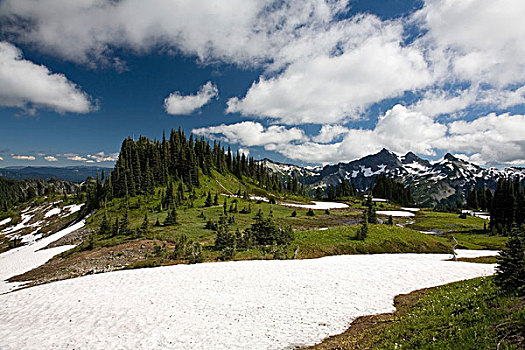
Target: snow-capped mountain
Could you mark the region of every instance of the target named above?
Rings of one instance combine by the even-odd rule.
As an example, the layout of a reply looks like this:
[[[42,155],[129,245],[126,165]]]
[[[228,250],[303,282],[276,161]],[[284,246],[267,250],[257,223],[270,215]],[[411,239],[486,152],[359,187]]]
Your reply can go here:
[[[484,168],[456,157],[447,153],[442,160],[432,163],[410,152],[403,156],[400,156],[383,148],[379,153],[367,156],[351,162],[325,166],[321,169],[307,169],[294,165],[274,163],[266,159],[264,161],[268,168],[279,173],[289,175],[297,174],[305,184],[309,184],[313,188],[339,184],[343,178],[355,185],[358,190],[365,191],[371,188],[374,184],[377,176],[383,174],[391,178],[397,179],[410,189],[416,201],[421,205],[431,206],[443,201],[453,201],[462,200],[467,192],[474,188],[489,188],[494,191],[499,177],[514,177],[518,176],[525,179],[525,168],[510,167],[501,169],[495,168]]]
[[[319,174],[323,167],[316,167],[310,168],[298,166],[297,165],[275,162],[269,159],[265,158],[257,162],[258,164],[262,163],[265,168],[272,173],[276,173],[282,176],[288,176],[292,177],[296,176],[301,182],[306,183],[311,183],[319,179]]]

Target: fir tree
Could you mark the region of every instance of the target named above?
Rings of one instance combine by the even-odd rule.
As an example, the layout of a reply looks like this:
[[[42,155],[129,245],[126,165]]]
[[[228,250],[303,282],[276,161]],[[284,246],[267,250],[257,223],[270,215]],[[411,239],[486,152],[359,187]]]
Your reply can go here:
[[[146,212],[141,226],[140,228],[141,232],[145,233],[146,232],[149,230],[149,222],[147,212]]]
[[[500,253],[498,260],[497,272],[495,276],[495,283],[506,292],[512,293],[516,293],[519,295],[525,295],[525,228],[516,226],[512,229],[511,236],[505,247]]]
[[[207,197],[204,204],[204,207],[211,207],[213,203],[213,200],[210,192],[208,192]]]

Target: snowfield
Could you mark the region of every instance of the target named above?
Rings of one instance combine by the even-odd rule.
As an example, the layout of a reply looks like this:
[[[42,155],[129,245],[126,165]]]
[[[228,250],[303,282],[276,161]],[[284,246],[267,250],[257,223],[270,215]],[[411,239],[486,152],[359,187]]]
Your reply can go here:
[[[290,203],[282,202],[278,204],[291,207],[296,207],[310,209],[317,209],[321,210],[332,209],[338,209],[347,208],[348,206],[347,204],[335,202],[323,202],[313,201],[314,204],[304,204]]]
[[[451,256],[446,254],[383,254],[368,255],[336,256],[307,260],[248,261],[183,265],[112,272],[57,282],[0,295],[0,349],[266,349],[280,349],[317,343],[327,336],[343,332],[357,316],[393,311],[393,297],[398,294],[469,278],[489,275],[494,272],[494,265],[444,261]],[[494,252],[469,251],[467,256],[486,256]]]
[[[42,249],[46,246],[64,236],[84,226],[83,220],[71,226],[55,233],[47,237],[36,241],[32,240],[29,244],[16,248],[0,254],[0,294],[8,292],[20,286],[20,283],[9,283],[4,280],[9,278],[29,271],[45,263],[54,256],[60,253],[75,247],[71,245],[67,245],[49,249]]]
[[[411,217],[416,215],[412,212],[406,211],[398,211],[392,210],[394,211],[376,211],[376,214],[379,215],[384,215],[396,217]]]

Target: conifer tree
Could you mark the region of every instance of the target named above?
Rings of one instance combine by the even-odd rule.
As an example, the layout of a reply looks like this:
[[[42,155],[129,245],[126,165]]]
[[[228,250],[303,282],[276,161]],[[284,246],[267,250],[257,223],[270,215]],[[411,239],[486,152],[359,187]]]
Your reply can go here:
[[[204,207],[211,207],[213,202],[211,194],[211,192],[208,192],[207,197],[205,201]]]
[[[147,212],[146,212],[141,226],[140,229],[143,232],[147,232],[149,229],[149,222]]]
[[[497,272],[495,276],[495,283],[506,292],[512,293],[516,293],[519,295],[525,295],[525,230],[523,226],[520,227],[514,226],[511,232],[511,236],[506,245],[498,257],[498,261]]]

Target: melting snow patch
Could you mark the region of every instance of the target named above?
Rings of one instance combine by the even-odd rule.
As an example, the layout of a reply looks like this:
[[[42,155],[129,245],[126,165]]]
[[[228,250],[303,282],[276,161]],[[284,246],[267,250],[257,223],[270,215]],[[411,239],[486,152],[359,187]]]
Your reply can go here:
[[[377,211],[376,213],[379,215],[384,215],[396,217],[408,217],[415,216],[415,214],[411,212],[405,211]]]
[[[60,214],[61,210],[60,208],[54,208],[50,210],[44,215],[44,218],[48,218],[54,215]]]
[[[67,210],[68,210],[70,215],[71,214],[77,212],[82,208],[83,204],[74,204],[72,205],[66,206],[62,209]]]
[[[7,218],[0,221],[0,226],[2,226],[10,222],[11,222],[12,218],[10,217]]]
[[[313,201],[314,204],[305,204],[287,203],[283,202],[278,204],[280,204],[286,206],[303,208],[310,209],[317,209],[321,210],[332,209],[338,209],[347,208],[348,206],[347,204],[335,202],[321,202]]]
[[[415,208],[401,207],[401,209],[407,211],[416,212],[420,211],[420,208]]]
[[[31,270],[45,263],[54,256],[62,252],[70,249],[75,246],[68,245],[49,249],[42,249],[47,245],[72,232],[84,226],[84,220],[73,225],[36,242],[34,241],[30,244],[15,248],[0,254],[0,294],[7,292],[19,286],[17,283],[8,283],[5,280],[13,276],[18,275]]]
[[[82,277],[29,288],[0,296],[0,308],[4,317],[0,318],[0,348],[5,349],[48,349],[52,348],[99,349],[119,348],[126,349],[255,349],[281,349],[314,344],[331,335],[341,333],[359,316],[393,311],[393,297],[399,294],[465,279],[494,274],[495,265],[448,261],[450,254],[381,254],[368,255],[338,256],[307,260],[246,261],[173,266],[113,272]]]

